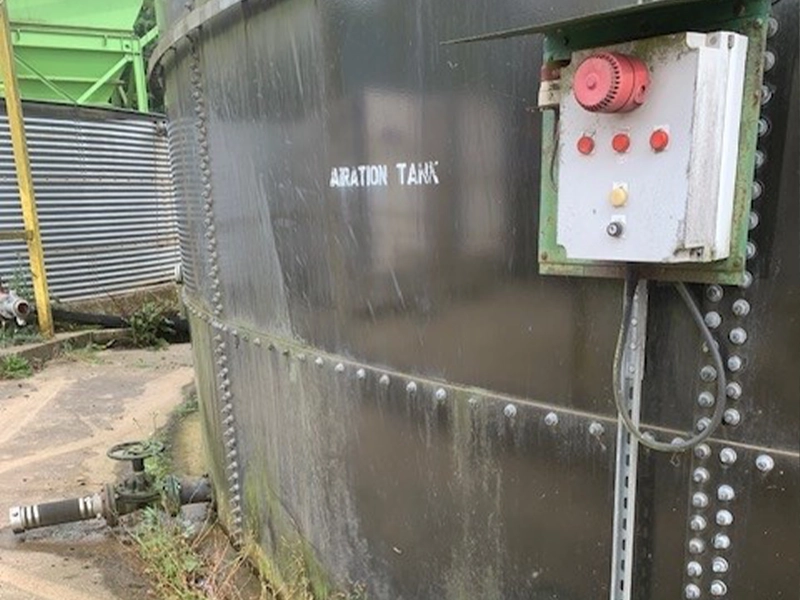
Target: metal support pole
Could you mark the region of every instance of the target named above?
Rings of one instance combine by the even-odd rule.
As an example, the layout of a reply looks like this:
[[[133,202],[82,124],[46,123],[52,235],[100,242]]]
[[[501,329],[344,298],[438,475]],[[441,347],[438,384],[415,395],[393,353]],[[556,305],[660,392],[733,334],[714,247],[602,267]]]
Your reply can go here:
[[[610,600],[632,600],[632,592],[636,510],[638,453],[639,445],[619,420],[617,431],[617,447],[614,494],[613,543],[612,548]],[[623,341],[625,348],[623,360],[625,395],[628,400],[630,417],[638,426],[640,417],[642,382],[645,365],[645,352],[647,321],[648,295],[647,281],[640,280],[633,301],[633,319],[628,339]]]
[[[45,337],[52,337],[54,333],[42,245],[23,119],[22,109],[15,69],[8,14],[7,0],[0,0],[0,69],[4,83],[6,109],[12,144],[24,224],[29,235],[27,240],[30,268],[40,332]]]
[[[141,112],[149,112],[149,100],[147,90],[147,85],[146,74],[143,59],[140,48],[139,52],[132,57],[133,69],[133,77],[136,96],[137,110]]]

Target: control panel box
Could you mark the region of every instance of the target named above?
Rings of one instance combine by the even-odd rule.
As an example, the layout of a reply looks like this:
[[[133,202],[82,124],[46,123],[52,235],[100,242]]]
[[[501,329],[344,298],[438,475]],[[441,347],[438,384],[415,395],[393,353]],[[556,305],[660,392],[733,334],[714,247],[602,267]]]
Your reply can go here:
[[[556,238],[569,260],[645,263],[706,263],[727,258],[730,253],[748,37],[727,30],[707,33],[685,32],[573,52],[569,64],[561,69],[560,95],[555,156],[558,164]]]

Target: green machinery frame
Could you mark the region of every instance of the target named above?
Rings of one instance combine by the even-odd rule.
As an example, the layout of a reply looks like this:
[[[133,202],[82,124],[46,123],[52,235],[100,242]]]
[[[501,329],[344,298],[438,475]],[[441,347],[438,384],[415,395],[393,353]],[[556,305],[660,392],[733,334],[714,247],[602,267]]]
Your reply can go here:
[[[40,0],[9,0],[10,28],[20,92],[22,99],[97,106],[114,106],[148,112],[149,106],[143,49],[159,35],[155,27],[140,38],[132,30],[144,0],[83,0],[79,3],[63,0],[59,2]]]

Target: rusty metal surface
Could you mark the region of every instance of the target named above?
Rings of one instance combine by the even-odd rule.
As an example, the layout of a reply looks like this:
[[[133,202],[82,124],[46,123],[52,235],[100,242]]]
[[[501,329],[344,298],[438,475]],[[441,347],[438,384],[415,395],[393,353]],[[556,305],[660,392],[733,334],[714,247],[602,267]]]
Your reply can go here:
[[[538,119],[532,111],[538,85],[537,37],[444,47],[438,43],[464,32],[487,31],[580,14],[597,3],[564,2],[556,9],[541,3],[297,2],[253,2],[229,10],[164,56],[167,96],[182,218],[181,232],[201,399],[223,517],[242,543],[253,542],[282,565],[282,539],[305,540],[305,557],[338,584],[363,581],[374,598],[595,598],[608,596],[616,427],[610,391],[611,362],[621,303],[621,282],[537,276]],[[704,577],[685,579],[692,493],[728,483],[737,490],[727,586],[739,598],[767,589],[769,597],[796,598],[800,588],[798,448],[800,382],[795,373],[800,342],[797,300],[800,290],[797,137],[797,1],[776,4],[780,27],[768,43],[777,58],[769,76],[774,94],[764,110],[772,129],[759,143],[768,160],[757,174],[765,192],[753,205],[761,217],[751,236],[757,247],[749,289],[725,288],[722,301],[704,300],[704,310],[720,312],[723,351],[743,355],[747,368],[729,375],[743,390],[735,404],[743,420],[717,435],[707,458],[640,455],[634,597],[658,600],[680,597],[688,583],[710,587],[712,550],[703,553]],[[672,289],[652,286],[643,420],[678,432],[692,428],[702,415],[695,398],[707,386],[697,376],[705,361],[700,342]],[[332,168],[387,163],[392,185],[331,188]],[[437,185],[399,186],[394,164],[403,161],[436,161]],[[755,469],[755,458],[766,452],[777,464],[769,474]],[[710,545],[718,501],[704,508],[710,525],[701,535]],[[735,447],[738,461],[722,468],[718,451]],[[733,303],[745,297],[753,309],[744,317],[733,315]],[[709,483],[695,484],[692,472],[700,466],[710,471]],[[747,330],[746,345],[728,341],[734,327]],[[183,13],[178,1],[166,3],[173,18]],[[589,434],[591,424],[602,424],[602,437]],[[709,298],[709,289],[694,287],[698,298]]]

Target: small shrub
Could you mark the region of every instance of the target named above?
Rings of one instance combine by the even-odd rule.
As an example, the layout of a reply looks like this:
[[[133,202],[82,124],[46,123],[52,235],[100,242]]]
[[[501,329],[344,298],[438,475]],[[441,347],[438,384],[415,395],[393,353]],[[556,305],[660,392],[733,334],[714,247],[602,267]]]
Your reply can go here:
[[[149,347],[161,348],[167,344],[166,338],[173,333],[172,325],[166,315],[166,307],[160,303],[147,301],[127,319],[131,332],[133,346],[144,348]]]
[[[15,346],[31,343],[41,342],[43,339],[37,330],[31,326],[18,328],[8,324],[6,327],[0,327],[0,348]]]
[[[31,300],[33,297],[33,291],[31,283],[31,276],[29,270],[20,266],[14,270],[10,279],[7,283],[8,287],[15,292],[18,296],[27,300]]]
[[[14,354],[10,354],[0,359],[0,379],[20,379],[28,377],[33,374],[33,369],[29,361],[24,357]]]

